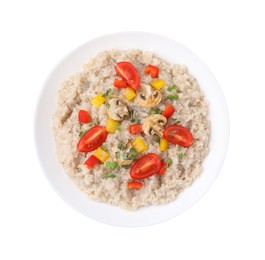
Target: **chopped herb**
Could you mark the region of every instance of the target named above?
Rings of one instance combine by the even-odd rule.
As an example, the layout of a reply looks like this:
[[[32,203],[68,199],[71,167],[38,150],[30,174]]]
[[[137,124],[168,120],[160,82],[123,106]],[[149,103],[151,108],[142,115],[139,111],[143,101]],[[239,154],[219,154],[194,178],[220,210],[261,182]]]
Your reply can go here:
[[[125,169],[128,169],[132,166],[128,165],[121,165],[121,167]]]
[[[160,143],[160,137],[157,137],[155,141],[158,143]]]
[[[125,150],[127,147],[127,142],[121,142],[118,144],[118,148],[121,150]]]
[[[130,160],[135,160],[138,154],[134,148],[130,148],[129,154],[130,155],[126,158]]]
[[[173,136],[173,131],[170,131],[169,134],[170,138],[174,137]]]
[[[135,122],[136,121],[135,117],[136,115],[134,110],[130,110],[129,112],[130,116],[130,120],[131,122]]]
[[[180,121],[176,119],[174,119],[174,124],[179,125],[180,123]]]
[[[155,109],[151,109],[150,112],[151,116],[152,115],[156,114],[156,110]]]
[[[168,165],[171,165],[173,163],[172,159],[168,158],[167,161]]]
[[[101,148],[105,151],[109,150],[108,149],[106,145],[102,145]]]
[[[162,113],[162,110],[158,108],[156,109],[152,108],[150,111],[150,113],[151,115],[160,114]]]
[[[105,97],[109,96],[110,92],[111,94],[111,89],[109,89],[102,95]]]
[[[99,125],[99,121],[96,117],[93,121],[94,125]]]
[[[102,177],[107,178],[115,178],[116,176],[116,175],[112,173],[107,173],[109,174],[106,174]]]
[[[138,124],[141,124],[141,120],[137,119],[139,120],[136,120],[137,125]]]
[[[171,94],[167,96],[167,99],[172,100],[178,100],[179,98],[178,94]]]
[[[115,154],[116,159],[117,158],[120,158],[120,152],[117,151]]]
[[[112,170],[116,169],[118,167],[118,163],[116,162],[112,162],[108,161],[106,164],[106,168]]]
[[[79,137],[81,137],[88,131],[82,131],[79,133]]]
[[[99,124],[99,122],[97,118],[95,118],[95,119],[87,125],[90,127],[94,125],[95,126]]]
[[[167,91],[171,92],[173,90],[177,89],[177,86],[175,85],[172,86],[167,88]]]
[[[181,160],[183,157],[183,153],[179,153],[181,154],[178,154],[178,158]]]
[[[133,156],[137,156],[138,154],[134,148],[130,148],[130,152],[129,150],[130,154],[132,154]]]
[[[128,157],[128,153],[124,153],[123,156],[123,160],[126,160]]]
[[[105,103],[105,106],[108,108],[110,108],[110,104],[109,103]]]
[[[121,132],[121,126],[119,125],[117,125],[116,128],[117,131]]]
[[[172,165],[173,162],[172,159],[168,158],[165,166],[164,167],[164,168],[168,168],[171,164]]]
[[[182,147],[180,146],[178,146],[178,151],[181,151]]]

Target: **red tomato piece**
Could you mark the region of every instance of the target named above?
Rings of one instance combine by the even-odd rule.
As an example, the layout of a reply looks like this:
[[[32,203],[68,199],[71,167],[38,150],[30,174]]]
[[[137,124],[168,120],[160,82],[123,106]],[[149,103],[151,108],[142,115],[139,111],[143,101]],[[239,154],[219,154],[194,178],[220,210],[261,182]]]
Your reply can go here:
[[[124,79],[120,80],[115,78],[114,81],[114,87],[119,88],[126,88],[128,85],[126,81]]]
[[[158,175],[160,175],[161,176],[165,174],[166,170],[165,166],[167,165],[163,160],[161,163],[161,167],[158,173]]]
[[[163,112],[162,111],[162,116],[163,114],[166,118],[170,118],[173,114],[175,111],[175,109],[171,104],[167,104]]]
[[[91,118],[89,112],[85,110],[80,110],[78,114],[78,119],[80,123],[84,123],[85,124],[90,122],[91,120]]]
[[[134,124],[129,126],[129,131],[131,134],[135,134],[143,132],[142,125],[143,124]]]
[[[148,65],[145,69],[145,74],[150,74],[152,78],[158,78],[159,70],[156,66],[150,65]]]
[[[84,165],[86,165],[88,169],[92,169],[99,161],[99,159],[93,155],[91,155],[84,163]]]
[[[138,190],[142,188],[143,184],[141,182],[137,182],[131,181],[132,182],[128,182],[127,187],[128,185],[128,189],[137,189]]]
[[[136,68],[129,62],[120,62],[116,64],[115,68],[116,72],[121,78],[125,80],[130,87],[135,90],[136,90],[139,88],[140,82],[140,77],[138,72]]]
[[[134,163],[130,170],[130,175],[132,179],[139,180],[149,177],[159,172],[159,171],[161,167],[161,161],[157,154],[151,153],[150,153],[143,156]]]
[[[166,127],[163,133],[163,137],[168,141],[171,143],[179,145],[183,147],[188,147],[192,145],[193,139],[191,132],[186,128],[182,126],[178,125],[171,125]]]
[[[107,137],[108,133],[104,127],[102,126],[94,126],[87,132],[82,136],[77,145],[77,148],[79,152],[83,152],[86,153],[94,150],[101,146],[105,141]]]

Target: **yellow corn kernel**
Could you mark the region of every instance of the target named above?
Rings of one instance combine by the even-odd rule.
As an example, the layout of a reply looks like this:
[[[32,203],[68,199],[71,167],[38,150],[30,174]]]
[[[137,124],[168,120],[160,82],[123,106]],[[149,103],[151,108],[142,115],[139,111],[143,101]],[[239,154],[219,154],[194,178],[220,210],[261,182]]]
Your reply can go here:
[[[164,80],[160,79],[158,79],[150,83],[151,86],[158,90],[162,89],[166,84]]]
[[[101,94],[100,94],[96,96],[91,100],[91,104],[92,103],[94,107],[98,108],[99,107],[104,103],[106,102],[106,98]]]
[[[110,133],[114,133],[119,125],[120,125],[120,122],[112,119],[110,118],[109,117],[106,125],[106,130]]]
[[[124,90],[123,94],[126,99],[130,101],[131,100],[136,96],[136,95],[135,91],[131,88],[130,87],[126,87]]]
[[[168,146],[168,142],[165,138],[161,138],[160,141],[160,150],[163,151],[167,150]]]
[[[137,153],[141,153],[147,150],[148,148],[148,146],[144,140],[143,140],[140,136],[136,138],[132,143],[133,148],[135,149]]]
[[[93,155],[102,162],[105,162],[110,156],[110,154],[102,149],[103,148],[98,147],[100,148],[98,148],[94,151]]]

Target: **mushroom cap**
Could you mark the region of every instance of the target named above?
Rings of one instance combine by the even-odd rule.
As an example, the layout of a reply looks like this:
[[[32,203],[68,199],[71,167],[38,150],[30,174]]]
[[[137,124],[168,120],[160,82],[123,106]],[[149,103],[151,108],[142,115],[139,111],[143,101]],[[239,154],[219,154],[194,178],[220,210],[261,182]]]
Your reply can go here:
[[[167,121],[166,117],[160,114],[154,114],[156,115],[152,115],[146,118],[144,122],[142,127],[143,131],[145,134],[150,136],[156,134],[161,137],[164,129],[164,125],[168,122]]]
[[[122,158],[124,158],[124,154],[128,154],[129,151],[132,146],[131,147],[131,143],[128,139],[126,142],[123,142],[126,148],[123,150],[118,149],[117,145],[116,147],[112,148],[113,153],[116,154],[117,151],[118,153],[119,151],[120,155],[117,159],[117,157],[115,157],[114,161],[116,161],[121,165],[130,165],[133,161],[133,160],[128,158],[124,159]]]
[[[109,108],[107,109],[107,113],[109,117],[110,118],[117,121],[122,121],[126,115],[129,115],[128,109],[126,105],[118,98],[112,98],[109,102]]]
[[[154,107],[160,103],[162,98],[162,95],[160,91],[158,90],[154,90],[149,84],[141,83],[141,85],[142,91],[138,93],[136,101],[139,105],[143,107],[150,108]]]

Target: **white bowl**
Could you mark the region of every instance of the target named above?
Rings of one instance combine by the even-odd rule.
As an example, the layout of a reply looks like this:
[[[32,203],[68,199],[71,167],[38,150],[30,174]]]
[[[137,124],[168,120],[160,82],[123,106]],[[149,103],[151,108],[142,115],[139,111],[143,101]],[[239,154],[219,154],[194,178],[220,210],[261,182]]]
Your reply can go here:
[[[42,89],[36,110],[35,119],[35,137],[37,153],[44,172],[48,180],[60,197],[68,204],[79,212],[92,219],[108,224],[130,227],[150,225],[161,222],[176,216],[191,206],[203,196],[213,183],[219,173],[225,157],[228,145],[229,133],[229,118],[226,103],[222,92],[214,76],[203,62],[194,54],[184,46],[172,40],[158,35],[141,32],[124,32],[104,36],[88,42],[79,47],[65,57],[53,70],[49,76]],[[55,109],[56,103],[58,85],[70,75],[82,69],[82,65],[99,52],[111,48],[127,49],[134,48],[151,51],[160,57],[172,63],[185,64],[188,68],[191,74],[196,77],[203,92],[209,103],[209,116],[211,123],[211,132],[210,151],[208,156],[203,163],[203,171],[200,177],[188,188],[181,193],[175,201],[166,205],[145,207],[133,212],[127,211],[118,207],[90,200],[75,186],[74,182],[70,180],[57,160],[52,129],[52,114]]]

